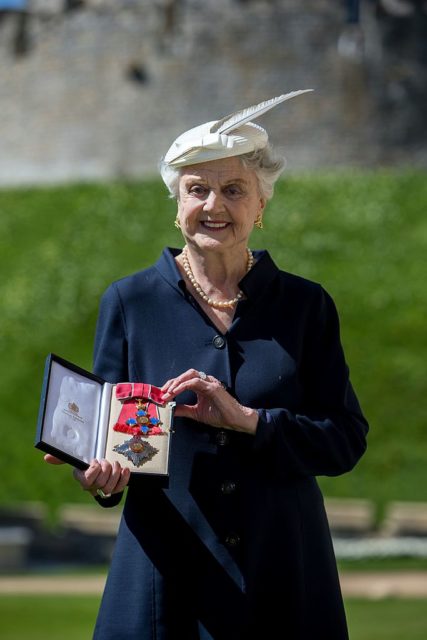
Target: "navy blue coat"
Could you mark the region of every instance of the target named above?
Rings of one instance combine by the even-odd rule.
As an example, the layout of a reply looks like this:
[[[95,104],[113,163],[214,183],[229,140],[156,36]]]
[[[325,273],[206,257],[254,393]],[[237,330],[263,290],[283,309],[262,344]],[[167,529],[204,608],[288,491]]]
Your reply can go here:
[[[179,251],[167,249],[154,266],[112,284],[101,303],[95,346],[95,372],[110,382],[143,381],[158,385],[192,367],[219,378],[242,404],[259,409],[259,423],[255,436],[208,426],[176,417],[167,487],[153,477],[131,477],[116,546],[95,631],[95,639],[157,640],[236,639],[343,640],[347,637],[345,617],[323,499],[314,476],[337,475],[351,470],[365,450],[367,426],[350,383],[340,341],[338,316],[332,299],[318,284],[279,270],[266,251],[255,252],[256,264],[239,285],[247,298],[238,304],[233,324],[225,335],[217,330],[185,285],[173,258]],[[177,402],[194,402],[189,392],[177,398]],[[105,507],[116,504],[117,496],[103,501]]]

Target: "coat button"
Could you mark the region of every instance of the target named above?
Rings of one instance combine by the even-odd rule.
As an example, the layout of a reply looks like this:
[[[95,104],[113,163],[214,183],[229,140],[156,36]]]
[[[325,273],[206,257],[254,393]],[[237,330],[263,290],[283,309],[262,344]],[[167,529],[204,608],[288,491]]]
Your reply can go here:
[[[226,481],[221,484],[221,492],[225,495],[229,495],[235,492],[236,488],[236,482],[232,481]]]
[[[229,436],[225,431],[221,430],[216,434],[216,442],[218,446],[224,446],[228,444],[229,442]]]
[[[219,335],[216,335],[213,339],[212,341],[213,345],[216,349],[220,349],[224,348],[225,344],[225,340],[223,336]]]
[[[225,544],[230,547],[234,548],[238,546],[240,543],[240,536],[236,533],[230,533],[226,536],[225,540]]]

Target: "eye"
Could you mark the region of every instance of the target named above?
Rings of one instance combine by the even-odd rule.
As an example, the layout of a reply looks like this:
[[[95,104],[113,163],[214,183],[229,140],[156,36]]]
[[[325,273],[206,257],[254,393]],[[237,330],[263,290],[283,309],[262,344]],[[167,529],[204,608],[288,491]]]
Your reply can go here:
[[[188,192],[192,195],[196,196],[197,197],[203,197],[207,195],[208,190],[205,186],[198,184],[194,185],[190,187]]]
[[[231,184],[226,187],[225,186],[224,192],[226,196],[234,199],[242,196],[244,193],[243,189],[239,185],[235,184]]]

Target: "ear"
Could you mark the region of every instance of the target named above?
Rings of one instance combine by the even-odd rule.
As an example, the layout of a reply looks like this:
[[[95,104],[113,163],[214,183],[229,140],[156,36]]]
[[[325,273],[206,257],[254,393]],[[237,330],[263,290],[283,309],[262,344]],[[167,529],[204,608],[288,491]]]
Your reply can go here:
[[[260,195],[259,198],[258,210],[257,211],[256,218],[263,215],[267,202],[265,198],[264,197]]]

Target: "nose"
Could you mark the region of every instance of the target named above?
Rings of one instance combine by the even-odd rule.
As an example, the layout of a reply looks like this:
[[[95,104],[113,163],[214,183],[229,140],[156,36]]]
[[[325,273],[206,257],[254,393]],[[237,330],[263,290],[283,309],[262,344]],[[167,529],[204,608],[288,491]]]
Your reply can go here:
[[[217,211],[221,209],[222,199],[221,194],[216,192],[212,189],[211,189],[207,198],[204,203],[204,210],[210,212]]]

